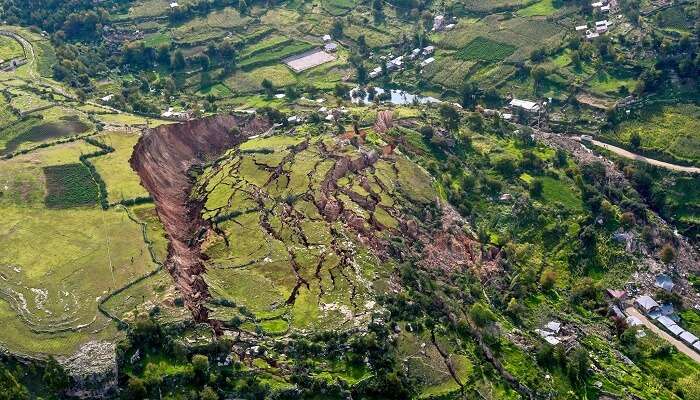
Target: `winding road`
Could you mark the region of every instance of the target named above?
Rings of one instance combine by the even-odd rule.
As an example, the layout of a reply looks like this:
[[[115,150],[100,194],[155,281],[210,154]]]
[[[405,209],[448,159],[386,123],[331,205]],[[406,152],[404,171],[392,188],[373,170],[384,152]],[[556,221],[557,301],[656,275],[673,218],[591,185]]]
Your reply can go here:
[[[589,142],[594,145],[612,152],[620,156],[649,164],[655,166],[678,172],[682,172],[694,174],[700,174],[700,168],[683,166],[653,159],[639,155],[618,147],[602,142],[595,140],[583,140],[579,137],[576,138],[583,143]]]

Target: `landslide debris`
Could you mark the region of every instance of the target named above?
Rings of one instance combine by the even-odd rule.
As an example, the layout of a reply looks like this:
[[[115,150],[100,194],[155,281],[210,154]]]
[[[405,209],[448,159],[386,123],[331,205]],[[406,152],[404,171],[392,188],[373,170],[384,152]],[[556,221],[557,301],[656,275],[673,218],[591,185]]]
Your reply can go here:
[[[253,320],[269,332],[283,333],[293,328],[305,329],[360,326],[374,308],[376,295],[393,289],[395,265],[411,257],[428,267],[448,272],[468,267],[480,274],[495,270],[499,256],[497,251],[484,253],[465,222],[448,204],[439,201],[430,176],[402,154],[386,153],[378,146],[357,146],[345,138],[323,135],[311,137],[292,131],[287,134],[253,139],[232,150],[203,172],[193,190],[193,198],[203,204],[202,217],[212,228],[202,249],[206,259],[207,271],[204,277],[211,293],[217,318],[226,320],[236,313],[231,305],[240,305],[253,314]]]
[[[218,156],[226,150],[240,144],[250,136],[259,134],[269,129],[269,122],[258,118],[222,115],[214,117],[162,126],[146,132],[139,140],[130,161],[131,166],[138,174],[142,183],[154,200],[158,215],[163,224],[169,239],[168,255],[164,265],[171,275],[195,321],[200,322],[209,322],[209,312],[205,305],[210,292],[202,277],[205,269],[200,252],[200,236],[207,228],[207,222],[201,218],[202,203],[191,200],[189,195],[194,182],[189,173],[192,168]]]

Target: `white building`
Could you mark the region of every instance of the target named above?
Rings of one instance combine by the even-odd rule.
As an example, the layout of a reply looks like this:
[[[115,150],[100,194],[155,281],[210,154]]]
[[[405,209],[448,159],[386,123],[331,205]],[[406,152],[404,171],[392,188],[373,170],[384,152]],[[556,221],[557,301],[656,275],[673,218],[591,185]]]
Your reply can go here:
[[[682,341],[689,345],[693,345],[694,343],[698,341],[698,337],[687,331],[680,334],[679,337]]]
[[[423,48],[423,53],[426,55],[430,55],[434,53],[435,49],[435,47],[431,45]]]
[[[445,19],[443,15],[438,15],[434,17],[434,22],[432,30],[435,31],[439,31],[443,29],[445,21]]]
[[[330,42],[332,39],[332,37],[328,34],[327,34],[323,36],[323,41],[326,42]]]
[[[538,103],[526,100],[512,99],[510,103],[510,106],[515,108],[519,108],[525,110],[525,111],[534,113],[539,111],[540,110],[540,106]]]
[[[430,57],[420,63],[421,67],[424,67],[434,62],[436,60],[432,57]]]

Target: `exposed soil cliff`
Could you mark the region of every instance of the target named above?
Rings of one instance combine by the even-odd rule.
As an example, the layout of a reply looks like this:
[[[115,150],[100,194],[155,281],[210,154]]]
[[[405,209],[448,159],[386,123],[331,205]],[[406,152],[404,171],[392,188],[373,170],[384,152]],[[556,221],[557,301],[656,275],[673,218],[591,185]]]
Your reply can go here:
[[[258,118],[222,115],[214,117],[159,127],[143,135],[136,145],[130,162],[132,167],[140,177],[141,183],[153,197],[158,215],[164,226],[170,241],[165,266],[173,278],[184,299],[186,305],[197,322],[209,322],[208,310],[204,305],[210,293],[202,275],[206,271],[200,254],[201,238],[208,225],[201,217],[202,203],[190,200],[193,181],[188,173],[193,166],[200,165],[207,159],[213,158],[246,140],[249,136],[262,133],[270,127],[268,122]]]

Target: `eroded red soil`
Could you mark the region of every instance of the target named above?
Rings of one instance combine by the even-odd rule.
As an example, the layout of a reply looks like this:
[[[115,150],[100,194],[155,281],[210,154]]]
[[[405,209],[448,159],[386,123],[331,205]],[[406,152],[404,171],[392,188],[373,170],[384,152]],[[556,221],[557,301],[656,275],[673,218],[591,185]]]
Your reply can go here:
[[[246,140],[250,136],[259,134],[269,129],[269,122],[258,118],[221,115],[213,117],[171,125],[160,126],[142,136],[135,147],[130,163],[141,179],[141,183],[154,199],[156,210],[169,238],[168,254],[165,265],[179,289],[188,308],[197,322],[210,322],[205,302],[210,296],[203,275],[205,268],[201,256],[201,240],[208,227],[200,215],[202,204],[189,198],[194,181],[189,174],[191,168],[217,156]]]

